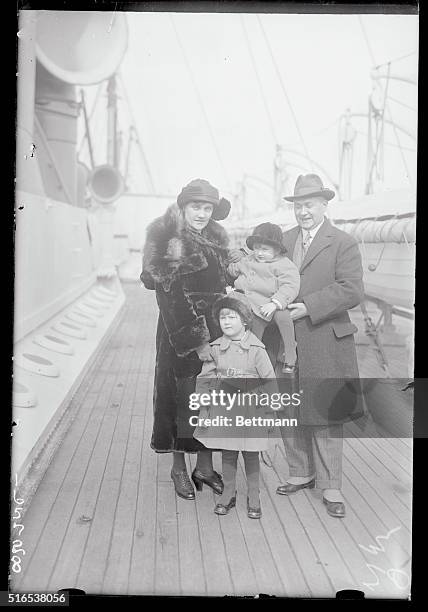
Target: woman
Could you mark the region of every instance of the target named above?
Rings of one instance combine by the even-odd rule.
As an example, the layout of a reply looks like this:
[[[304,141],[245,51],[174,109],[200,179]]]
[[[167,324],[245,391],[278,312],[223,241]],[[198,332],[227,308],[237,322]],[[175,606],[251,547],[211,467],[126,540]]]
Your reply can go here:
[[[223,492],[223,483],[219,474],[213,470],[212,452],[192,437],[194,428],[189,425],[189,394],[195,391],[196,376],[200,373],[203,361],[211,358],[209,342],[222,334],[211,312],[211,308],[216,299],[226,293],[228,254],[228,238],[225,230],[216,222],[227,217],[230,210],[230,203],[219,196],[218,190],[205,180],[195,179],[183,188],[177,199],[177,203],[169,207],[164,215],[154,220],[148,228],[144,251],[141,279],[147,289],[155,289],[159,312],[156,340],[156,359],[154,389],[154,419],[151,447],[157,452],[173,452],[173,461],[171,475],[177,494],[184,499],[195,499],[195,494],[186,469],[185,452],[197,452],[196,467],[192,474],[192,480],[199,491],[206,484],[218,494]]]

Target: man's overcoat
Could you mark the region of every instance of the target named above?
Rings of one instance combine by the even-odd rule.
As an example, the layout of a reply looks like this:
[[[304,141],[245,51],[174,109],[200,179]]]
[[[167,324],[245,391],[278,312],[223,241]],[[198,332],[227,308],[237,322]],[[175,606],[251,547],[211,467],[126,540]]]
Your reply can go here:
[[[295,329],[298,358],[299,387],[303,392],[299,416],[300,424],[319,425],[340,423],[361,414],[362,406],[357,382],[346,381],[342,379],[358,379],[359,375],[354,337],[357,328],[350,320],[348,310],[358,305],[364,296],[362,263],[358,245],[353,237],[333,226],[326,218],[312,241],[300,268],[300,290],[295,302],[304,302],[309,315],[295,321]],[[301,227],[296,227],[284,233],[284,244],[291,258]]]

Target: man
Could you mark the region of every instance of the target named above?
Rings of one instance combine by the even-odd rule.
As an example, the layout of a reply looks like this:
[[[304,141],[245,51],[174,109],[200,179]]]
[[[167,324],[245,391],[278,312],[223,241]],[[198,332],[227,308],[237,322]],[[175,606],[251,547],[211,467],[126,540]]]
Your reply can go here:
[[[298,226],[284,233],[284,244],[294,262],[300,270],[301,280],[300,292],[294,303],[288,306],[295,324],[298,359],[299,387],[302,391],[298,427],[294,434],[281,430],[288,461],[290,475],[286,483],[277,489],[278,494],[289,495],[301,489],[317,486],[323,490],[323,500],[329,515],[341,518],[345,516],[345,506],[341,491],[343,432],[343,422],[347,420],[349,408],[341,393],[325,394],[323,388],[345,386],[343,379],[358,379],[358,368],[353,334],[358,330],[350,321],[348,310],[359,304],[363,298],[362,267],[360,252],[356,241],[348,234],[332,226],[325,216],[328,203],[335,195],[333,191],[324,187],[320,178],[314,174],[298,177],[293,196],[283,198],[294,203],[294,211]],[[326,407],[326,397],[331,397],[332,401]]]

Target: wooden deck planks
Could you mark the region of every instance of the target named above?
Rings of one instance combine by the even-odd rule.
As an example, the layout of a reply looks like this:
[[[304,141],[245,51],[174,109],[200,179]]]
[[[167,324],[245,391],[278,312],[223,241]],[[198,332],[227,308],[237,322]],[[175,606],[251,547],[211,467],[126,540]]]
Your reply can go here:
[[[48,583],[50,572],[54,570],[56,555],[59,551],[74,503],[74,499],[81,486],[86,471],[87,463],[93,451],[94,444],[100,429],[105,404],[111,392],[115,376],[110,373],[106,373],[105,382],[101,393],[96,396],[92,411],[84,429],[81,434],[78,426],[72,430],[70,439],[70,430],[65,438],[70,440],[70,447],[63,443],[40,486],[31,506],[36,505],[33,523],[36,529],[43,523],[43,529],[29,564],[29,571],[25,573],[24,579],[19,586],[23,590],[46,590]],[[44,488],[50,485],[52,490],[56,487],[56,496],[48,509],[46,503],[42,504],[48,511],[47,517],[37,513],[37,503],[44,494]],[[71,464],[66,463],[69,458],[68,448],[73,451]],[[31,521],[30,510],[26,515],[25,520],[27,524]],[[62,481],[58,475],[65,472],[65,477]],[[65,448],[65,454],[61,454],[61,448]],[[63,578],[68,579],[67,575]]]
[[[212,512],[218,498],[206,486],[193,503],[176,497],[170,477],[171,455],[155,453],[150,449],[156,308],[155,296],[142,291],[139,285],[124,285],[128,297],[121,320],[71,401],[80,402],[80,410],[45,475],[26,514],[24,537],[27,552],[22,575],[15,583],[18,591],[80,587],[88,593],[198,595],[257,595],[264,592],[276,595],[330,597],[341,588],[363,588],[375,596],[404,594],[382,568],[407,567],[410,551],[411,466],[411,441],[349,438],[345,440],[344,492],[348,516],[342,522],[327,516],[317,492],[303,491],[289,498],[276,495],[275,489],[285,478],[288,470],[281,441],[274,441],[268,455],[274,464],[261,466],[261,490],[262,518],[259,522],[246,517],[246,481],[240,458],[237,508],[222,518]],[[359,356],[371,376],[380,369],[371,347],[358,348]],[[373,551],[377,537],[392,531],[384,551]],[[214,453],[215,466],[220,472],[220,453]],[[195,456],[188,456],[190,471],[194,466]],[[381,569],[373,570],[374,562],[381,564]]]

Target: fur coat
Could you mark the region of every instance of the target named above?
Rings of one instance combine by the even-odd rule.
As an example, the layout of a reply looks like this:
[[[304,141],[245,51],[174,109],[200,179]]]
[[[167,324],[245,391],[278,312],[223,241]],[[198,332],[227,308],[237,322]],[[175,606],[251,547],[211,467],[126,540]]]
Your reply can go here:
[[[154,420],[151,447],[158,452],[184,451],[193,452],[203,449],[203,445],[193,438],[193,428],[189,424],[190,411],[188,405],[189,394],[194,392],[196,380],[202,366],[195,349],[221,336],[221,330],[212,315],[212,306],[215,300],[226,293],[227,276],[228,240],[226,232],[219,223],[211,219],[201,234],[186,227],[180,208],[175,204],[168,208],[164,215],[154,220],[148,228],[143,254],[143,267],[141,279],[147,289],[155,290],[159,311],[156,341],[156,357],[154,387]]]

